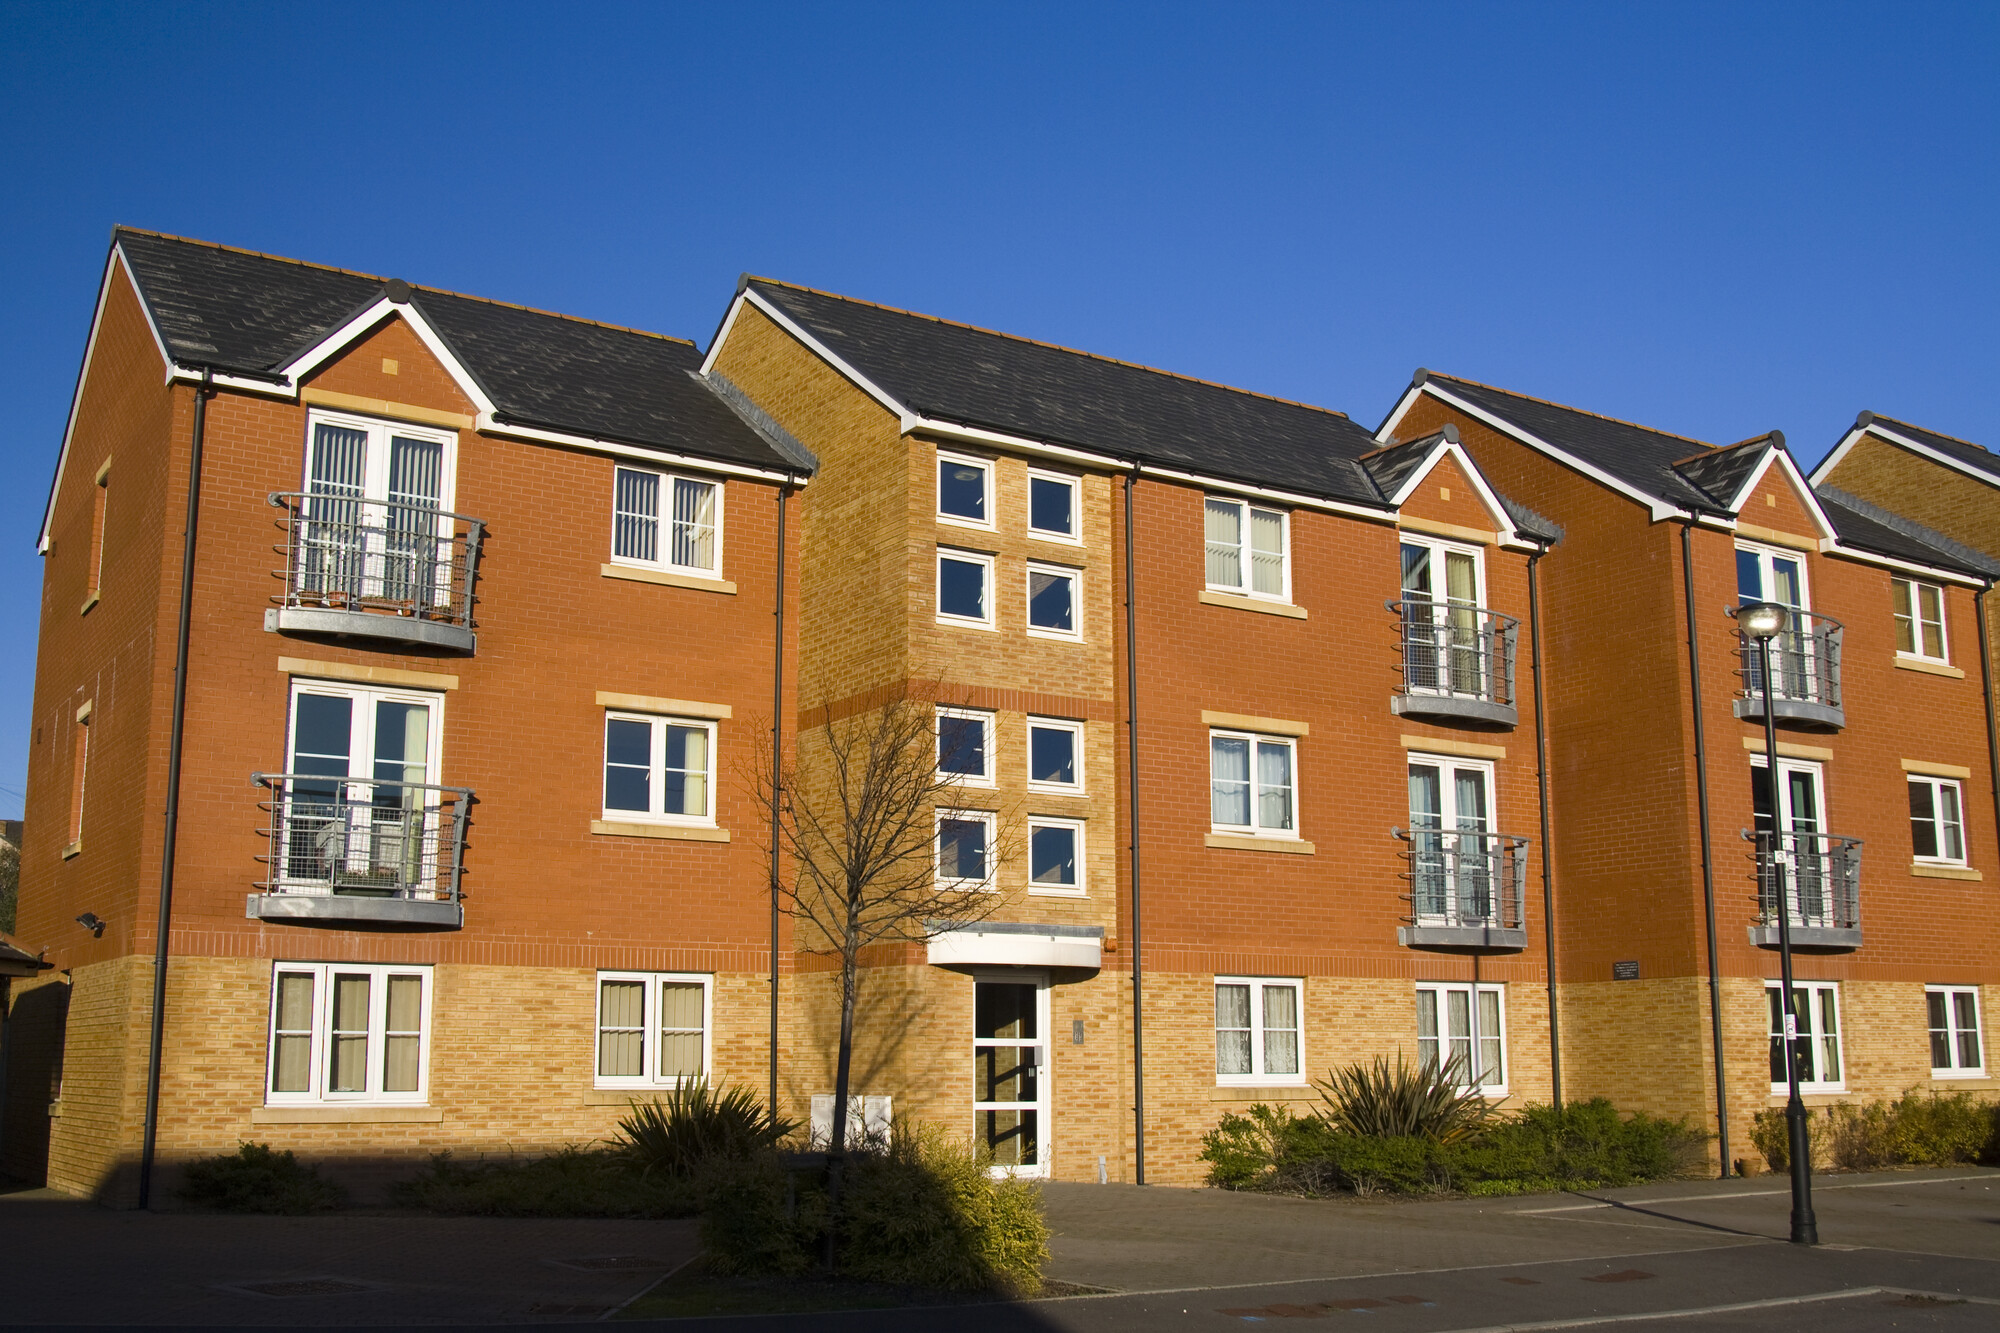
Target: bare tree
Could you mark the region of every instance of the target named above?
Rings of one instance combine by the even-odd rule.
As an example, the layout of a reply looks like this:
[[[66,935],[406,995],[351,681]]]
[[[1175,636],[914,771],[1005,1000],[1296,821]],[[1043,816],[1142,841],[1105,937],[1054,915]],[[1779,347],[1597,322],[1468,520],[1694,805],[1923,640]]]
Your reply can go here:
[[[962,777],[940,767],[938,707],[943,689],[920,684],[843,718],[829,714],[800,738],[798,755],[782,771],[760,771],[756,785],[792,874],[779,888],[789,912],[805,929],[800,947],[839,955],[841,1008],[831,1135],[831,1187],[838,1193],[838,1166],[846,1141],[860,955],[873,944],[924,941],[987,917],[998,905],[997,872],[1016,857],[1016,819],[993,807],[990,791],[976,805],[966,800]],[[976,877],[958,873],[976,865],[984,872]],[[955,810],[978,817],[952,821]]]

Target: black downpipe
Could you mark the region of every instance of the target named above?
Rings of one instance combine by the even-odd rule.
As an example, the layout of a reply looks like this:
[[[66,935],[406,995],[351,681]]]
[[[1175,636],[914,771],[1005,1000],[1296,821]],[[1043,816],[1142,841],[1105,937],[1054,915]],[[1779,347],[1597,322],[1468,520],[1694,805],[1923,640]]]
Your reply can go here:
[[[783,695],[782,684],[785,617],[786,522],[789,481],[778,490],[776,571],[775,579],[773,688],[770,853],[770,915],[769,1084],[767,1111],[773,1118],[777,1115],[780,1012],[780,803],[783,798],[782,770]]]
[[[1704,897],[1708,977],[1721,1177],[1727,1180],[1731,1170],[1727,1097],[1720,1003],[1714,877],[1711,847],[1710,808],[1706,768],[1706,752],[1692,561],[1691,522],[1681,524],[1683,567],[1694,736],[1694,760],[1696,772]]]
[[[178,808],[182,762],[198,516],[202,479],[206,405],[212,391],[212,368],[204,368],[202,382],[195,395],[178,623],[154,969],[143,1143],[138,1185],[138,1208],[149,1208],[157,1136],[170,930],[177,840]]]
[[[1124,538],[1125,620],[1127,657],[1128,799],[1130,833],[1131,933],[1130,937],[1133,1032],[1135,1153],[1135,1184],[1145,1185],[1145,1141],[1141,923],[1137,681],[1133,533],[1133,490],[1137,469],[1124,477]]]
[[[1563,1104],[1557,981],[1557,963],[1552,885],[1548,761],[1540,639],[1539,605],[1536,576],[1537,564],[1549,549],[1542,544],[1529,559],[1527,569],[1533,691],[1535,709],[1545,946],[1545,967],[1549,1024],[1552,1104],[1559,1109]]]
[[[1976,625],[1979,641],[1982,687],[1984,697],[1990,773],[1996,822],[1994,827],[2000,831],[2000,748],[1996,748],[1995,713],[1985,597],[1993,588],[1993,582],[1989,580],[1975,596]]]

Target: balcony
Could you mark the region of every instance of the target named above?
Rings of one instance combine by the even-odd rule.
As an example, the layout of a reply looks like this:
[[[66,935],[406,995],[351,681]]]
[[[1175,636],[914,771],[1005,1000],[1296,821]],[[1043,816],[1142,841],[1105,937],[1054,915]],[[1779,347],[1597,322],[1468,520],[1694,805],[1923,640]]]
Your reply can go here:
[[[1401,677],[1400,689],[1392,698],[1393,713],[1449,724],[1512,728],[1518,723],[1515,663],[1519,621],[1513,617],[1462,603],[1407,598],[1384,604],[1399,616]]]
[[[284,557],[284,568],[273,572],[285,586],[266,616],[266,628],[273,631],[377,639],[471,654],[475,649],[474,594],[484,523],[425,504],[373,500],[314,493],[274,493],[268,503],[282,511],[283,544],[272,548]]]
[[[398,781],[357,781],[336,777],[290,774],[255,774],[253,779],[270,791],[259,807],[268,815],[269,853],[260,857],[270,874],[248,898],[245,915],[253,919],[332,924],[366,924],[458,928],[463,924],[460,888],[466,815],[473,800],[472,790]]]
[[[1397,934],[1404,946],[1472,953],[1518,952],[1526,947],[1525,893],[1529,839],[1513,835],[1398,828],[1392,832],[1409,845],[1404,854],[1410,868],[1403,875],[1411,887],[1404,897],[1411,910]]]
[[[1845,727],[1841,690],[1841,648],[1843,628],[1839,621],[1812,613],[1793,610],[1789,627],[1770,640],[1772,687],[1768,694],[1774,722],[1830,732]],[[1766,699],[1758,641],[1739,631],[1739,674],[1744,684],[1733,707],[1737,717],[1761,722],[1765,716]]]
[[[1758,889],[1756,922],[1748,928],[1751,943],[1768,949],[1780,947],[1778,873],[1784,873],[1790,906],[1790,937],[1794,949],[1829,952],[1853,950],[1863,944],[1859,918],[1859,882],[1862,841],[1831,834],[1790,832],[1778,836],[1774,847],[1772,833],[1742,830],[1743,838],[1755,844],[1754,860]]]

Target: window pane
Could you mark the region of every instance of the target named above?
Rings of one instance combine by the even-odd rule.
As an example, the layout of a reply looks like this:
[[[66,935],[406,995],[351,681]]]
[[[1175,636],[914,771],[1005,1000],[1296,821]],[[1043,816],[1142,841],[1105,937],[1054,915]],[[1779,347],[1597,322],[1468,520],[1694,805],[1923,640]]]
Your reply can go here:
[[[278,979],[275,1006],[272,1091],[306,1093],[310,1083],[310,1051],[315,977],[308,973],[281,973]]]
[[[660,988],[661,1022],[662,1029],[699,1032],[703,1027],[703,1011],[704,987],[697,983],[663,982]]]
[[[1775,1084],[1782,1084],[1788,1079],[1783,1046],[1783,1021],[1779,989],[1770,986],[1767,990],[1767,999],[1770,1021],[1770,1081]]]
[[[643,1073],[643,1022],[644,982],[630,980],[600,982],[599,1075],[609,1077],[637,1077]]]
[[[939,610],[941,614],[979,620],[986,620],[986,567],[983,563],[947,557],[939,558]]]
[[[1915,609],[1912,603],[1913,584],[1906,580],[1892,580],[1892,594],[1898,651],[1913,653],[1917,651],[1915,620]]]
[[[1034,883],[1054,887],[1074,887],[1077,883],[1076,850],[1076,832],[1073,828],[1057,826],[1036,826],[1031,831],[1031,876]]]
[[[421,1031],[421,1006],[422,978],[414,975],[391,975],[387,981],[387,1006],[386,1031],[397,1034],[415,1034]]]
[[[703,1074],[702,1049],[703,1008],[704,988],[698,984],[682,983],[662,983],[660,987],[660,1024],[661,1032],[659,1077],[666,1079],[700,1078]]]
[[[656,474],[620,468],[616,475],[614,554],[620,558],[653,563],[659,560],[658,527],[660,477]]]
[[[274,1092],[302,1093],[309,1091],[310,1049],[310,1034],[282,1034],[277,1036],[272,1088]]]
[[[693,1079],[702,1077],[702,1039],[699,1033],[662,1034],[660,1045],[660,1063],[659,1076],[664,1079]]]
[[[983,880],[986,875],[986,826],[984,821],[946,818],[940,821],[940,874],[946,879]]]
[[[1983,1054],[1981,1050],[1977,1014],[1977,998],[1973,992],[1956,992],[1952,997],[1958,1035],[1959,1068],[1976,1069],[1983,1067]]]
[[[349,775],[353,699],[342,697],[303,693],[294,700],[293,771],[303,774]]]
[[[1030,726],[1030,749],[1031,779],[1037,782],[1070,785],[1076,784],[1076,733],[1069,728]]]
[[[622,719],[607,719],[606,742],[605,809],[647,812],[651,811],[651,752],[652,724]]]
[[[1944,856],[1953,860],[1963,860],[1965,855],[1962,837],[1962,825],[1959,805],[1961,790],[1955,783],[1940,783],[1937,787],[1941,841]]]
[[[1250,989],[1249,985],[1231,984],[1216,986],[1216,1011],[1217,1073],[1223,1075],[1246,1075],[1252,1073],[1250,1018]]]
[[[1922,613],[1923,652],[1928,656],[1940,659],[1944,658],[1942,589],[1932,585],[1919,585],[1919,603]]]
[[[1249,742],[1245,738],[1212,736],[1212,822],[1218,825],[1250,826]]]
[[[1030,527],[1037,531],[1074,535],[1073,484],[1037,477],[1030,480]]]
[[[938,475],[939,513],[983,522],[987,520],[985,490],[986,468],[955,460],[940,458]]]
[[[1281,514],[1269,510],[1251,509],[1252,565],[1252,591],[1271,596],[1283,596],[1284,590],[1283,546],[1284,520]]]
[[[1742,602],[1752,602],[1764,600],[1762,575],[1760,562],[1756,553],[1739,549],[1736,553],[1739,597]]]
[[[1504,1081],[1502,1038],[1500,1015],[1500,995],[1496,992],[1482,990],[1479,995],[1479,1022],[1481,1086],[1500,1086]]]
[[[988,774],[986,752],[986,724],[983,718],[942,716],[938,719],[939,731],[939,770],[945,773],[984,778]]]
[[[1418,1015],[1418,1059],[1421,1066],[1435,1068],[1439,1062],[1439,1046],[1437,993],[1432,990],[1421,990],[1417,992]]]
[[[1258,742],[1258,826],[1265,829],[1288,830],[1293,829],[1292,808],[1292,750],[1289,744],[1275,742]]]
[[[1913,779],[1908,782],[1909,803],[1912,826],[1913,854],[1918,857],[1937,857],[1939,852],[1934,805],[1934,789],[1931,783]]]
[[[383,1092],[417,1092],[420,1087],[421,1042],[420,1036],[391,1034],[385,1037]]]
[[[1289,985],[1267,986],[1262,990],[1264,1031],[1264,1073],[1293,1075],[1299,1072],[1297,990]]]
[[[1028,574],[1028,622],[1033,627],[1069,633],[1075,630],[1074,599],[1075,580],[1072,576],[1031,569]]]
[[[708,814],[708,733],[706,728],[666,725],[662,813],[700,817]]]
[[[1934,1069],[1952,1068],[1953,1045],[1947,1008],[1948,996],[1940,992],[1930,992],[1926,994],[1931,1052],[1931,1064]]]
[[[712,570],[716,567],[714,543],[714,516],[717,488],[714,484],[677,478],[673,481],[673,564],[703,570]]]
[[[328,1090],[335,1092],[361,1092],[366,1090],[370,976],[363,974],[336,974],[333,979],[333,1005]]]
[[[1233,502],[1208,499],[1205,504],[1206,558],[1206,579],[1209,584],[1226,587],[1241,587],[1243,582],[1241,570],[1241,507]]]
[[[1839,1082],[1842,1076],[1840,1059],[1836,992],[1830,987],[1818,990],[1819,999],[1821,1044],[1823,1055],[1821,1077],[1825,1082]]]

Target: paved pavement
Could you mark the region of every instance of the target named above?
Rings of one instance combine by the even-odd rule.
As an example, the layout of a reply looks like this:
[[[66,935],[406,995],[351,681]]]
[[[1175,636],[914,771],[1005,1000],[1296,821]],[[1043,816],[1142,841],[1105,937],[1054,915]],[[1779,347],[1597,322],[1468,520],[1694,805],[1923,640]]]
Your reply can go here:
[[[657,1327],[684,1330],[994,1330],[998,1333],[1116,1333],[1164,1328],[1206,1330],[1314,1319],[1402,1333],[1570,1327],[1640,1333],[1733,1328],[1820,1333],[1883,1329],[1990,1330],[2000,1326],[2000,1171],[1969,1169],[1823,1178],[1816,1193],[1823,1246],[1809,1250],[1784,1244],[1789,1203],[1783,1180],[1676,1183],[1626,1190],[1493,1201],[1298,1200],[1194,1190],[1084,1185],[1046,1187],[1054,1240],[1049,1276],[1105,1293],[1011,1305],[674,1322]],[[8,1324],[496,1326],[599,1318],[695,1252],[693,1224],[443,1219],[391,1214],[282,1219],[116,1213],[34,1192],[0,1196],[0,1297]]]

